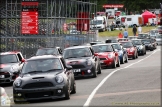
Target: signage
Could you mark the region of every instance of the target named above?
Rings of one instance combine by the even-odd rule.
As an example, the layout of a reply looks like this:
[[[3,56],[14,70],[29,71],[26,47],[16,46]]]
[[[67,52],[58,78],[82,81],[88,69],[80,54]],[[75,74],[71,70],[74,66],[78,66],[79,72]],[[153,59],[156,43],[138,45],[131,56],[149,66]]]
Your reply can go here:
[[[21,15],[22,16],[21,19],[22,27],[21,25],[22,30],[22,34],[38,34],[38,13],[37,9],[23,9]]]
[[[117,5],[112,4],[108,5],[103,5],[103,8],[123,8],[124,5]]]
[[[21,20],[21,30],[22,34],[38,34],[38,10],[37,6],[38,8],[38,4],[37,0],[22,0],[21,6],[22,5]]]

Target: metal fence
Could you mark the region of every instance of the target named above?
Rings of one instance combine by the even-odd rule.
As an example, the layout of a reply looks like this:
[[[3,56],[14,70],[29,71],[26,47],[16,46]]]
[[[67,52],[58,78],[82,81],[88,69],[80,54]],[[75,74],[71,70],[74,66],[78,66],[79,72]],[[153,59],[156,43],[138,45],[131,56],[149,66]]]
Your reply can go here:
[[[62,48],[63,49],[67,47],[68,46],[79,45],[90,42],[94,40],[95,40],[95,34],[88,34],[84,31],[80,30],[78,34],[72,33],[70,33],[70,30],[73,29],[73,26],[76,26],[78,18],[77,14],[80,12],[85,12],[89,14],[87,18],[79,18],[82,19],[86,19],[91,20],[94,16],[91,15],[95,13],[96,13],[97,1],[95,0],[38,0],[39,4],[38,8],[39,16],[38,23],[39,32],[37,35],[23,34],[21,32],[21,12],[22,8],[21,4],[22,0],[0,0],[0,35],[1,39],[0,50],[2,52],[7,51],[18,50],[28,57],[35,54],[36,50],[40,47],[53,47],[58,46]],[[63,26],[66,22],[67,26],[68,24],[67,31],[63,31]]]

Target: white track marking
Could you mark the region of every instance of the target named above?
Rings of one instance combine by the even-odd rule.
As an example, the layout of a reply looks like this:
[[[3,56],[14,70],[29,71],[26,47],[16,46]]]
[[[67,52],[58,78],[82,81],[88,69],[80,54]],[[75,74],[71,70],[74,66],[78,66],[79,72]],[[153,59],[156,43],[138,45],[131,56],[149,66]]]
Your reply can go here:
[[[86,107],[88,107],[91,102],[91,101],[93,98],[98,89],[104,84],[106,80],[116,72],[118,71],[129,67],[142,61],[146,59],[161,49],[156,49],[155,51],[148,56],[144,58],[139,60],[139,61],[133,63],[123,68],[120,68],[113,71],[104,78],[92,92],[89,96],[87,100],[83,106]]]

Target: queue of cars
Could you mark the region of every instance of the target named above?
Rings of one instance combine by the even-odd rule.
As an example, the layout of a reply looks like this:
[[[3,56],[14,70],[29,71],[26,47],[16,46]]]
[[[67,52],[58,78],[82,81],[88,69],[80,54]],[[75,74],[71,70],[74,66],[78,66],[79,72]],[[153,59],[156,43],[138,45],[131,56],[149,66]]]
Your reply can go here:
[[[34,100],[45,99],[54,99],[61,98],[70,99],[70,94],[76,93],[76,79],[82,77],[82,78],[89,77],[96,78],[98,74],[102,74],[102,68],[113,68],[120,67],[121,64],[128,63],[128,58],[136,59],[140,54],[145,55],[147,50],[153,51],[156,47],[156,40],[146,36],[142,37],[129,39],[128,38],[116,39],[113,38],[112,40],[108,39],[104,42],[100,41],[95,41],[88,44],[77,46],[68,47],[63,50],[59,47],[49,48],[42,48],[38,49],[35,55],[28,59],[24,59],[23,55],[19,52],[7,52],[1,53],[1,62],[0,83],[6,83],[13,82],[13,99],[15,103]]]

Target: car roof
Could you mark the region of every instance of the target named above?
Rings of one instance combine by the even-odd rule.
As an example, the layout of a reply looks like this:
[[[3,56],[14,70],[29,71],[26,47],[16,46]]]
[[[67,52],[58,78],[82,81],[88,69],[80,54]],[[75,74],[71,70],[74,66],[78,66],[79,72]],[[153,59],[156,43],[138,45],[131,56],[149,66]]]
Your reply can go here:
[[[92,46],[88,45],[81,45],[79,46],[74,46],[63,49],[66,50],[71,49],[84,48],[88,48]]]
[[[34,56],[26,60],[35,60],[44,59],[57,58],[62,58],[62,56],[58,55],[43,55],[39,56]]]
[[[108,43],[104,43],[102,44],[96,44],[91,47],[95,46],[99,46],[106,45],[112,45]]]
[[[130,42],[132,41],[120,41],[120,43],[123,43]]]
[[[1,52],[0,55],[5,55],[14,54],[21,53],[18,51],[10,51],[8,52]]]
[[[134,40],[142,40],[140,39],[131,39]]]

